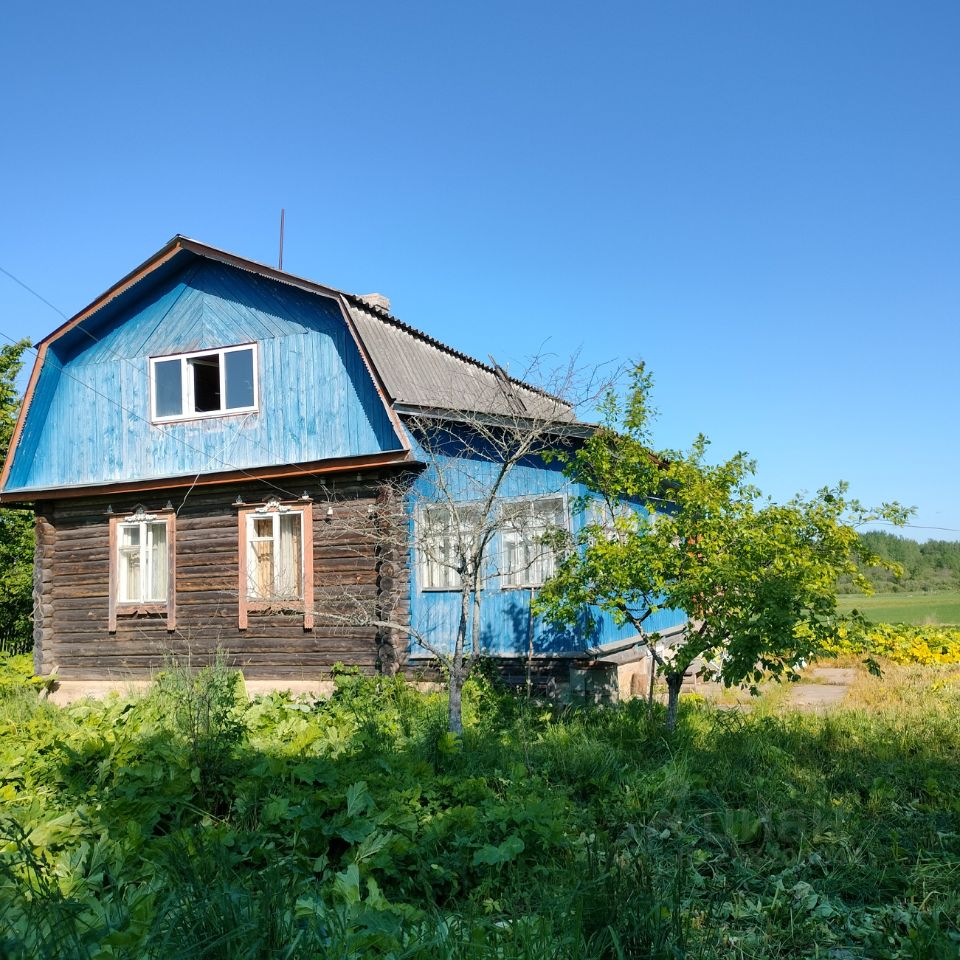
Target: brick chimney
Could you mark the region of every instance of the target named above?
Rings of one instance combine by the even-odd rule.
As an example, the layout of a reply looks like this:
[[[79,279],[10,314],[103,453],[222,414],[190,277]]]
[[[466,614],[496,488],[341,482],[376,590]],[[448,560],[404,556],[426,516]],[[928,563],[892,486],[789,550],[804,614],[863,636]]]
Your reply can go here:
[[[391,306],[389,298],[379,293],[369,293],[371,294],[358,295],[360,300],[369,306],[374,308],[383,310],[385,312],[389,312]]]

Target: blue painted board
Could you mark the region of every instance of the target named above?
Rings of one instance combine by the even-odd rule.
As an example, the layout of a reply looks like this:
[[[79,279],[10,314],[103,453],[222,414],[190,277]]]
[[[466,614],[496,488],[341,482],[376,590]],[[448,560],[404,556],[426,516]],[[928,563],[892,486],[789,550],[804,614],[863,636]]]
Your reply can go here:
[[[181,476],[370,454],[400,449],[402,445],[335,301],[222,264],[194,257],[178,269],[144,282],[84,323],[91,336],[75,330],[50,345],[5,490],[53,488]],[[249,343],[258,343],[260,406],[257,413],[198,419],[160,425],[150,423],[149,358],[157,356]]]
[[[531,621],[531,592],[529,588],[503,588],[496,573],[500,547],[499,536],[493,542],[487,565],[486,589],[482,590],[479,647],[487,653],[500,656],[528,656],[532,634],[534,655],[569,654],[624,641],[637,634],[631,626],[618,626],[610,616],[592,608],[577,627],[558,627],[536,617]],[[493,460],[463,454],[463,450],[450,449],[448,456],[427,456],[412,437],[413,453],[428,462],[428,467],[415,481],[412,503],[446,502],[436,491],[437,471],[442,472],[444,483],[458,501],[479,500],[490,487],[499,465]],[[411,553],[411,625],[437,649],[452,649],[460,613],[460,595],[458,591],[424,590],[415,546]],[[536,457],[511,469],[500,491],[503,499],[554,496],[564,496],[571,531],[576,534],[586,521],[583,511],[578,511],[578,500],[589,493],[586,487],[569,483],[556,463],[548,464]],[[664,608],[647,619],[647,632],[661,631],[683,624],[686,616],[681,612]],[[427,656],[425,649],[412,642],[410,650],[411,656]]]

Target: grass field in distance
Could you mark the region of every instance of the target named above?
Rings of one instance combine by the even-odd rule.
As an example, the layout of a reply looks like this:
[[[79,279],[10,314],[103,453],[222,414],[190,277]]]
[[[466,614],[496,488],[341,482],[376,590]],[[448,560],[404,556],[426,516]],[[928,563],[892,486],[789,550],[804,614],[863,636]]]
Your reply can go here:
[[[840,605],[843,610],[858,609],[870,620],[877,623],[902,623],[920,625],[942,624],[949,625],[960,624],[960,591],[952,592],[878,593],[868,597],[852,595],[840,597]]]

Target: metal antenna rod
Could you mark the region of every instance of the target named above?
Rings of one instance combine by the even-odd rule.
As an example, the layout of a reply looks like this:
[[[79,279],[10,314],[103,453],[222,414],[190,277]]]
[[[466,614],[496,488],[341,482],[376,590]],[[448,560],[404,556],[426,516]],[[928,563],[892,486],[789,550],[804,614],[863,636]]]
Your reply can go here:
[[[278,269],[283,270],[283,256],[285,209],[281,208],[280,228],[279,249],[279,258]]]

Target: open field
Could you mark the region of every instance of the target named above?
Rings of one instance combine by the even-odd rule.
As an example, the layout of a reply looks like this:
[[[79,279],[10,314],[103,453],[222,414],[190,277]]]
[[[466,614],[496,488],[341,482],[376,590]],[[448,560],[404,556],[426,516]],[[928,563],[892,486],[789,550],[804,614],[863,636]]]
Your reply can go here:
[[[925,592],[921,593],[878,593],[871,596],[841,596],[840,601],[841,609],[848,610],[856,608],[861,611],[872,621],[878,623],[903,623],[919,625],[943,624],[947,625],[960,624],[960,592]]]
[[[677,732],[665,735],[662,708],[635,701],[608,709],[562,708],[518,698],[479,678],[467,687],[463,742],[444,733],[444,697],[417,693],[398,681],[341,677],[333,699],[315,703],[274,695],[247,702],[222,670],[197,681],[176,674],[142,698],[52,707],[15,675],[27,666],[22,658],[0,669],[0,957],[27,960],[178,960],[244,958],[371,960],[727,960],[934,960],[960,957],[960,667],[886,667],[884,680],[869,676],[852,659],[844,665],[844,698],[827,709],[793,711],[781,687],[746,710],[713,707],[696,696],[682,699]]]

